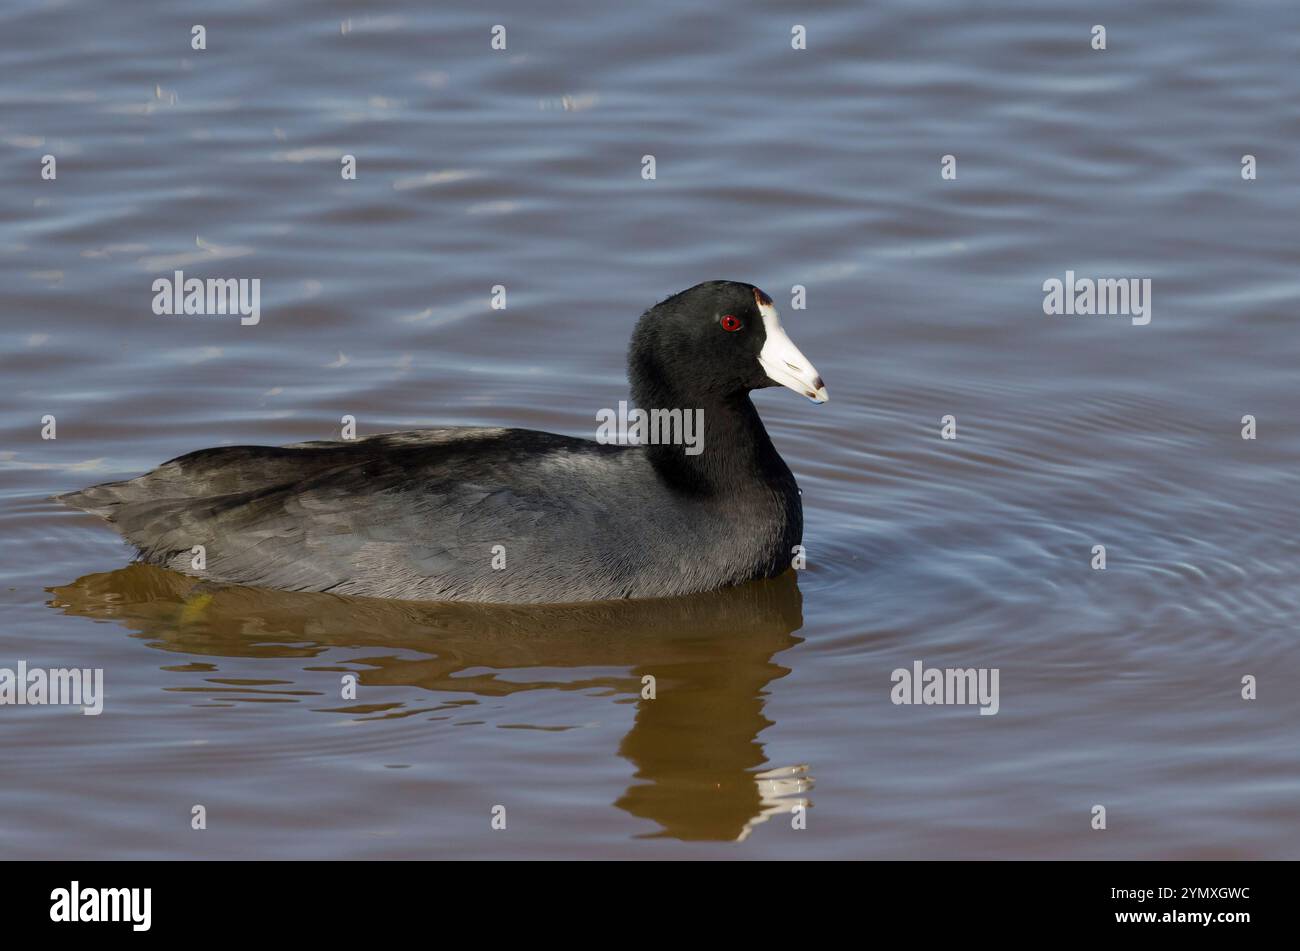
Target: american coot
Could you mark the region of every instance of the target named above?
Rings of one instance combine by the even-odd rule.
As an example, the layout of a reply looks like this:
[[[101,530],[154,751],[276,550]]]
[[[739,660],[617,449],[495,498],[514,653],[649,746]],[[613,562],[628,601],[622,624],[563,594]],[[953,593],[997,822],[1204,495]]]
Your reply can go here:
[[[795,479],[774,447],[748,395],[751,389],[781,384],[819,403],[828,399],[821,377],[785,334],[770,297],[750,284],[716,281],[696,285],[661,302],[641,316],[632,336],[628,362],[633,399],[643,409],[703,411],[703,450],[691,455],[680,442],[625,446],[521,429],[449,428],[378,435],[353,441],[211,448],[181,456],[136,479],[96,486],[57,498],[106,519],[139,551],[141,560],[222,583],[413,600],[548,603],[673,596],[707,591],[785,572],[802,537],[802,508]],[[194,570],[192,548],[203,545],[206,565]]]

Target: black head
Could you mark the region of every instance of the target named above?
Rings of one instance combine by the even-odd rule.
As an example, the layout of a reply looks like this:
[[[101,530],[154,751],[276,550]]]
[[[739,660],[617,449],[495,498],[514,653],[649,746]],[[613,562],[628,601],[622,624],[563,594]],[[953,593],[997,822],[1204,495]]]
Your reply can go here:
[[[629,351],[629,373],[635,398],[644,406],[647,400],[670,398],[687,401],[729,397],[767,386],[784,385],[820,404],[829,398],[820,375],[784,333],[771,298],[753,284],[710,280],[667,298],[645,313],[636,326]]]

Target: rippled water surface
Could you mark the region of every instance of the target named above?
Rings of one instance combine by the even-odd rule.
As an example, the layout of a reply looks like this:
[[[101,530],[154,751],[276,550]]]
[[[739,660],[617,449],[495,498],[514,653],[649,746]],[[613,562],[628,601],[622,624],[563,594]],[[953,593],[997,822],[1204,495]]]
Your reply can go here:
[[[728,4],[239,3],[105,4],[16,2],[0,9],[0,303],[4,396],[0,409],[0,665],[103,667],[105,713],[0,705],[0,855],[7,857],[1300,857],[1300,574],[1297,215],[1300,204],[1300,8],[1283,3]],[[791,335],[826,378],[832,402],[817,407],[775,388],[754,398],[803,491],[809,566],[795,577],[678,601],[522,609],[407,604],[223,588],[138,565],[111,529],[45,501],[48,494],[136,474],[193,448],[334,438],[346,413],[362,434],[446,424],[508,425],[593,436],[596,411],[627,397],[622,357],[637,314],[671,292],[713,277],[752,281],[776,297]],[[153,315],[151,282],[178,269],[188,276],[261,278],[262,322]],[[1044,315],[1042,284],[1065,273],[1152,279],[1152,321]],[[891,704],[891,671],[917,662],[1000,670],[1000,710]],[[207,51],[189,49],[192,24],[207,26]],[[358,179],[341,180],[341,155],[357,156]],[[1094,23],[1108,28],[1106,51],[1089,48]],[[358,675],[357,700],[340,698],[344,674]],[[1242,155],[1257,157],[1258,180],[1241,179]],[[939,177],[942,155],[957,157],[957,180]],[[509,289],[505,311],[488,307],[495,284]],[[1093,805],[1106,805],[1107,830],[1089,828]],[[507,807],[507,830],[490,829],[492,806]],[[190,829],[193,805],[206,806],[208,829]],[[40,179],[44,154],[57,157],[57,180]],[[496,23],[507,27],[507,50],[489,48]],[[1244,676],[1258,677],[1258,700],[1241,699]],[[808,49],[791,49],[793,25],[807,27]],[[1242,440],[1242,416],[1255,416],[1259,438]],[[791,308],[792,286],[807,287],[807,309]]]

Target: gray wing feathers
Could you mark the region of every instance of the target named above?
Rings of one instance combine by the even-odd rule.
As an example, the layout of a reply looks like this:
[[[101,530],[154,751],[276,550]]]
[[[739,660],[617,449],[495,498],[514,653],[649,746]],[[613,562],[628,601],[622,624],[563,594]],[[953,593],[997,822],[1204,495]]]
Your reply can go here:
[[[610,499],[597,499],[581,475],[618,462],[583,441],[522,431],[456,429],[384,435],[350,443],[306,443],[283,448],[231,447],[205,450],[177,458],[134,480],[99,485],[59,499],[105,518],[139,551],[142,560],[214,580],[276,588],[426,599],[539,600],[585,576],[590,597],[626,595],[619,580],[633,562],[634,552],[609,529]],[[205,569],[193,568],[193,548],[204,546]],[[521,439],[537,440],[526,452],[517,449]]]

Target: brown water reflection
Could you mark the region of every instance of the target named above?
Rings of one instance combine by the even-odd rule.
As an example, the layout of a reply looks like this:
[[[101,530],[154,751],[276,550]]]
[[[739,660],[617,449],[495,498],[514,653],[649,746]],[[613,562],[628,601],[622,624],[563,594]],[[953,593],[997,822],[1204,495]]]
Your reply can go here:
[[[617,751],[635,767],[636,780],[614,805],[660,826],[658,835],[687,840],[737,840],[771,815],[805,804],[812,781],[806,766],[770,767],[758,735],[773,723],[763,715],[769,684],[791,672],[774,658],[802,640],[793,634],[802,626],[801,596],[794,575],[710,594],[677,599],[546,606],[509,606],[413,603],[214,585],[152,566],[134,564],[120,570],[87,575],[67,585],[51,588],[50,606],[66,614],[118,623],[159,650],[196,656],[301,659],[304,671],[321,671],[320,658],[334,648],[377,648],[417,655],[367,657],[363,668],[326,668],[356,673],[360,686],[412,687],[440,694],[497,697],[521,691],[605,688],[637,703],[635,721]],[[386,708],[364,704],[364,690],[358,700],[318,707],[319,712],[370,715]],[[575,676],[541,680],[502,679],[503,672],[545,669],[573,671]],[[653,677],[654,698],[646,698],[646,677]],[[609,668],[626,668],[626,674],[609,674]]]

